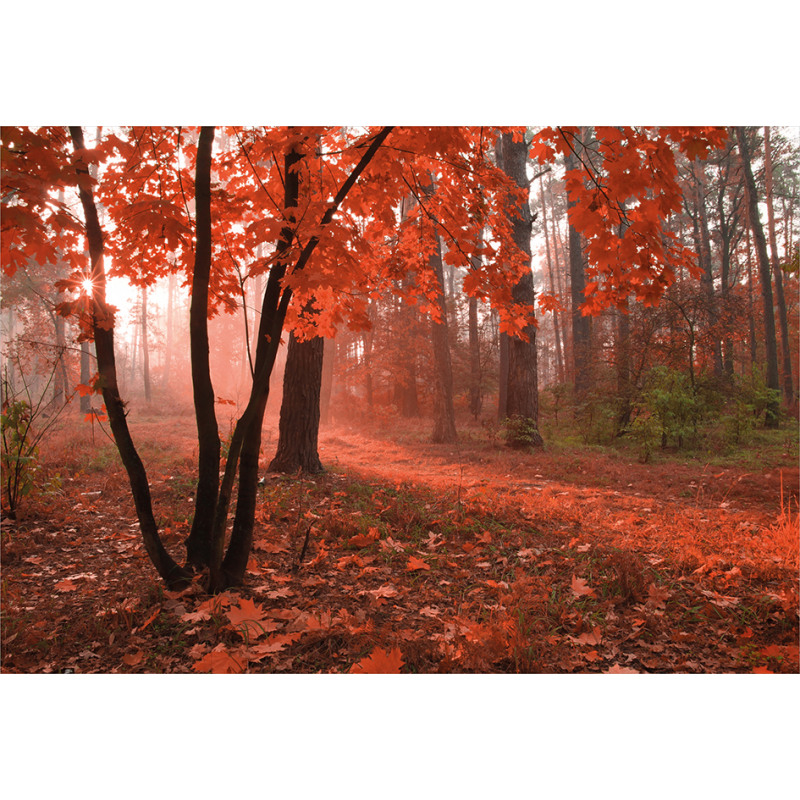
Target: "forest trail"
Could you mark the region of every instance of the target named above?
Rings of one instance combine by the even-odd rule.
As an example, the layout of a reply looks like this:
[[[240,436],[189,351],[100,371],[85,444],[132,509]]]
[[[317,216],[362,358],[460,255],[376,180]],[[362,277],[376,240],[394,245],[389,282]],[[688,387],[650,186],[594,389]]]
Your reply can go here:
[[[411,483],[454,494],[454,498],[482,495],[505,504],[516,505],[528,519],[550,526],[562,526],[565,532],[639,550],[669,549],[674,556],[731,560],[765,558],[797,566],[797,542],[787,541],[781,523],[797,511],[799,490],[798,470],[788,452],[784,463],[759,471],[672,460],[643,465],[614,453],[588,451],[552,452],[547,449],[528,453],[464,436],[457,445],[433,445],[414,433],[373,430],[366,434],[340,425],[321,432],[320,453],[324,464],[392,482]]]

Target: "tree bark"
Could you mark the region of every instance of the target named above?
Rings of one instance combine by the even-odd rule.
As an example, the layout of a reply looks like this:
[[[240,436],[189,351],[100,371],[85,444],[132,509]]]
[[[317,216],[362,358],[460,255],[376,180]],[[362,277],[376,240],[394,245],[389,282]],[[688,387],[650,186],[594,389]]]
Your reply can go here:
[[[449,330],[445,297],[441,242],[439,235],[435,233],[435,248],[429,263],[435,273],[440,291],[437,300],[440,317],[440,321],[432,320],[431,327],[434,361],[434,428],[431,439],[435,443],[451,443],[457,441],[458,437],[456,429],[453,402],[453,383],[452,366],[449,341]]]
[[[585,300],[585,262],[580,234],[572,225],[568,223],[568,240],[572,330],[574,383],[576,399],[579,403],[584,400],[592,385],[590,363],[590,318],[583,315],[580,308]],[[566,158],[566,170],[576,169],[578,165],[577,157],[571,151]],[[567,211],[575,205],[575,201],[567,197]]]
[[[279,439],[276,454],[269,465],[269,471],[295,474],[299,470],[312,474],[322,472],[323,468],[318,452],[318,439],[320,416],[320,397],[323,367],[324,339],[318,336],[302,341],[298,340],[292,331],[289,339],[279,426]]]
[[[78,166],[79,195],[84,214],[91,264],[92,292],[92,324],[102,391],[111,429],[122,461],[127,473],[146,551],[156,569],[169,588],[176,589],[188,585],[191,575],[171,558],[161,542],[152,509],[152,503],[146,472],[131,437],[127,424],[125,405],[119,394],[114,350],[113,313],[106,303],[103,236],[92,191],[87,180],[89,173],[85,167]],[[70,125],[69,130],[76,152],[85,149],[82,128]]]
[[[521,206],[511,210],[513,240],[527,260],[528,270],[514,287],[512,293],[513,301],[530,306],[530,317],[522,333],[526,338],[508,337],[507,418],[521,422],[522,429],[512,428],[508,441],[511,446],[544,445],[538,429],[539,422],[536,329],[534,315],[535,292],[530,260],[531,255],[530,242],[532,219],[527,199]],[[511,133],[503,133],[501,141],[503,171],[521,188],[529,190],[529,183],[526,170],[527,160],[527,146],[524,141],[514,141]]]
[[[756,253],[762,285],[762,296],[764,315],[765,337],[767,367],[766,378],[767,387],[780,393],[780,386],[777,355],[777,343],[774,314],[771,274],[766,242],[758,211],[756,187],[751,165],[750,149],[747,139],[747,133],[744,127],[735,127],[736,135],[741,155],[747,191],[748,216],[756,247]],[[765,427],[777,427],[779,423],[779,402],[772,402],[767,406],[765,423]]]
[[[794,384],[793,380],[787,310],[783,284],[783,275],[778,254],[773,202],[773,165],[770,132],[770,126],[765,126],[765,154],[766,196],[770,253],[775,284],[775,298],[777,302],[781,334],[783,385],[784,399],[787,405],[792,406],[794,399]]]
[[[196,214],[196,244],[190,312],[190,349],[194,403],[198,441],[198,481],[195,499],[195,512],[192,527],[186,543],[188,562],[199,569],[210,564],[212,527],[218,495],[221,446],[215,408],[215,396],[211,378],[209,356],[208,307],[212,244],[211,197],[210,180],[213,143],[215,132],[214,127],[201,127],[197,156],[195,190]]]

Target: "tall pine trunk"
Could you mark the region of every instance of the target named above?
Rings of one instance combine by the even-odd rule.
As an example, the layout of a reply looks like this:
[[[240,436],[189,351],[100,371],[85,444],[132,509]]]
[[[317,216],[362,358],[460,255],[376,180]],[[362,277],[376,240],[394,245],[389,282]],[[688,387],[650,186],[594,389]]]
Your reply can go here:
[[[751,162],[750,149],[747,139],[747,133],[744,127],[735,127],[736,135],[741,155],[747,193],[748,217],[756,247],[756,253],[761,281],[764,319],[767,369],[766,376],[767,387],[780,393],[780,386],[777,353],[777,343],[774,313],[771,273],[765,237],[758,210],[758,200]],[[779,423],[779,402],[768,403],[765,423],[766,427],[777,427]]]
[[[783,283],[783,275],[778,254],[773,202],[773,166],[770,129],[768,125],[765,129],[765,154],[766,196],[770,253],[775,284],[775,292],[778,309],[781,334],[783,384],[784,398],[787,405],[792,406],[794,399],[794,387],[790,346],[787,311]]]
[[[518,423],[510,428],[508,442],[512,446],[544,445],[538,429],[539,421],[536,327],[534,316],[535,291],[530,260],[531,256],[530,241],[532,219],[527,198],[517,207],[510,209],[513,240],[526,259],[527,270],[512,290],[513,301],[530,307],[530,316],[522,332],[525,338],[508,337],[508,367],[506,409],[506,416]],[[503,133],[501,141],[503,171],[520,187],[529,192],[529,183],[526,170],[528,149],[524,140],[514,141],[512,133]]]

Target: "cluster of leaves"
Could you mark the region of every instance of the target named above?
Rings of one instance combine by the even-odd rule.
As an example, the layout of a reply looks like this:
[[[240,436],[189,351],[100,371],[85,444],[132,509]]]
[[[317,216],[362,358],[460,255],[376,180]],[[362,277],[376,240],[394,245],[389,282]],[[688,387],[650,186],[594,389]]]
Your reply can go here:
[[[591,141],[584,141],[579,127],[544,128],[534,135],[530,153],[542,163],[550,163],[556,154],[576,156],[578,166],[566,172],[566,187],[571,203],[570,222],[584,237],[588,262],[586,296],[582,309],[587,315],[613,305],[626,310],[628,296],[632,294],[643,303],[653,305],[673,281],[679,268],[684,268],[697,277],[699,273],[694,252],[682,245],[677,234],[664,228],[663,221],[680,210],[682,201],[674,145],[689,159],[705,158],[710,150],[720,147],[728,137],[724,128],[597,126]]]

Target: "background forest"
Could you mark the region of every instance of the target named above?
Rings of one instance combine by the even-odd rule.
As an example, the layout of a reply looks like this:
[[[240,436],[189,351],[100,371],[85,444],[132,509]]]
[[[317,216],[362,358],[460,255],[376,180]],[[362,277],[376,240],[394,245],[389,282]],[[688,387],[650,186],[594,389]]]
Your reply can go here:
[[[742,128],[753,189],[749,189],[735,130],[702,162],[675,151],[681,208],[669,218],[669,232],[696,256],[697,268],[679,267],[662,294],[599,302],[597,290],[606,278],[587,260],[586,243],[569,219],[564,170],[582,170],[586,185],[604,170],[601,147],[609,130],[575,129],[568,153],[543,166],[530,156],[527,168],[531,263],[535,293],[538,418],[531,421],[546,443],[612,444],[635,447],[643,461],[664,448],[725,452],[748,440],[754,428],[776,425],[781,414],[797,415],[798,142],[797,129]],[[378,286],[365,268],[344,305],[340,296],[317,302],[330,314],[323,342],[312,338],[301,346],[322,352],[320,420],[376,420],[429,418],[433,441],[455,440],[459,428],[513,439],[520,424],[507,415],[508,333],[490,299],[463,291],[481,265],[478,249],[466,265],[460,231],[456,239],[445,221],[437,234],[441,262],[432,272],[408,273]],[[144,405],[190,411],[192,389],[189,338],[191,273],[191,209],[182,207],[194,180],[187,167],[182,177],[168,161],[181,156],[177,129],[105,130],[106,137],[123,137],[127,148],[137,148],[138,170],[150,169],[113,223],[112,199],[101,205],[101,223],[109,224],[124,247],[126,235],[148,237],[136,256],[112,260],[107,297],[119,309],[115,325],[118,380],[122,396],[135,408]],[[3,402],[21,401],[48,415],[59,412],[68,399],[88,413],[93,398],[74,392],[97,372],[92,343],[82,339],[78,318],[63,315],[64,287],[75,267],[68,261],[42,264],[31,258],[3,279]],[[251,245],[235,230],[215,238],[212,260],[216,273],[209,334],[211,374],[219,403],[230,404],[230,417],[246,403],[266,277],[264,269],[275,249],[268,241]],[[244,151],[245,130],[223,130],[215,143],[219,170]],[[270,408],[280,409],[287,349],[285,340],[271,377]],[[430,283],[441,286],[437,321],[432,327],[430,301],[415,296],[430,291]],[[411,189],[395,213],[423,221]],[[234,182],[250,177],[219,173],[215,191],[235,191]],[[750,192],[764,224],[756,236],[750,223]],[[99,128],[87,132],[99,147],[105,133]],[[496,148],[498,143],[485,134],[484,145]],[[492,236],[490,224],[476,236]],[[352,224],[369,225],[367,216]]]

